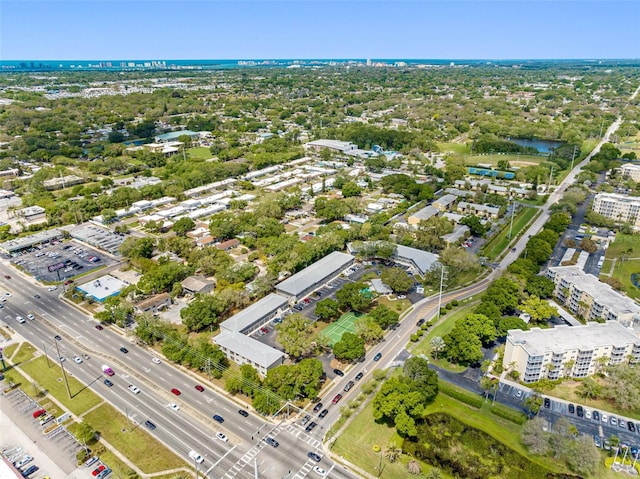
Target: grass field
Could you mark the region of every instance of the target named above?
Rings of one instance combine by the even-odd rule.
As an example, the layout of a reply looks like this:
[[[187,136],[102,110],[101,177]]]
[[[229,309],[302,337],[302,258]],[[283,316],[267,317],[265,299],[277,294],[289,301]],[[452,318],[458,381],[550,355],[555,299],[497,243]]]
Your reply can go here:
[[[147,473],[161,472],[170,469],[186,466],[185,462],[167,449],[143,429],[144,426],[135,426],[109,404],[104,404],[87,414],[84,418],[106,441],[117,447],[120,452],[143,471]]]
[[[533,155],[501,154],[485,154],[483,155],[465,155],[464,159],[466,165],[473,166],[480,164],[491,164],[492,166],[496,167],[499,161],[509,161],[510,166],[523,168],[528,166],[535,165],[547,160],[547,156]]]
[[[617,259],[614,267],[612,271],[611,277],[618,279],[624,286],[626,294],[633,299],[640,299],[640,290],[631,281],[631,274],[636,273],[640,273],[640,262],[632,260],[624,261],[620,261],[621,255],[628,254],[630,258],[640,258],[640,235],[628,235],[617,233],[615,242],[610,244],[606,252],[606,258],[609,260]],[[603,265],[602,271],[606,273],[611,271],[610,263]],[[602,276],[603,279],[608,276]]]
[[[20,366],[40,387],[45,389],[58,401],[65,406],[68,410],[77,415],[81,415],[91,408],[101,403],[102,399],[94,393],[86,386],[73,377],[67,375],[72,396],[70,400],[66,388],[62,379],[62,373],[59,366],[53,364],[49,367],[45,356],[42,356]]]
[[[205,160],[209,159],[213,157],[208,147],[195,147],[187,150],[187,155],[189,159],[200,160]]]
[[[345,332],[355,333],[355,322],[358,318],[355,313],[349,312],[344,314],[337,320],[329,324],[321,333],[328,339],[330,345],[332,346],[339,341]]]
[[[444,369],[454,372],[460,372],[465,371],[466,367],[453,364],[443,359],[434,360],[431,356],[432,348],[430,344],[431,339],[438,336],[443,337],[452,330],[457,320],[462,318],[471,313],[478,303],[474,302],[457,309],[451,313],[438,325],[430,330],[423,337],[413,351],[413,355],[423,354],[430,358],[430,362]]]
[[[381,296],[376,299],[378,305],[382,305],[387,307],[389,309],[398,313],[401,313],[406,310],[411,306],[411,302],[407,299],[397,300],[391,300],[385,296]]]
[[[10,359],[14,353],[19,347],[21,343],[15,343],[17,344],[12,344],[8,346],[3,349],[3,353],[5,358]]]
[[[19,364],[30,360],[34,357],[36,352],[36,348],[29,343],[25,342],[20,345],[20,347],[12,359],[13,364]]]
[[[511,240],[515,239],[518,235],[535,216],[540,210],[536,208],[528,207],[524,207],[513,220],[512,238],[509,240],[510,221],[505,222],[503,229],[487,243],[483,247],[481,251],[482,254],[491,260],[496,258],[508,247]]]

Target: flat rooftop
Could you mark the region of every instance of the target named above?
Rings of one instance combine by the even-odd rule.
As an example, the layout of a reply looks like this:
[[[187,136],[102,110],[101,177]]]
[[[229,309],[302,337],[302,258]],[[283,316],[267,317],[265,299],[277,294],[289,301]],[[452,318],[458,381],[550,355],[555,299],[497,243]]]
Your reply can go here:
[[[220,328],[223,330],[243,333],[248,328],[252,326],[263,318],[270,315],[280,308],[288,304],[288,298],[275,293],[272,293],[246,308],[220,324]]]
[[[233,351],[252,362],[258,364],[262,367],[267,368],[283,358],[284,354],[280,351],[243,334],[239,332],[223,331],[217,336],[213,338],[213,341],[220,346],[229,350]]]
[[[94,297],[97,301],[102,302],[108,297],[116,295],[128,285],[124,282],[110,275],[105,275],[83,284],[78,285],[77,288],[88,296]]]
[[[306,290],[318,283],[324,280],[329,276],[338,272],[347,267],[354,259],[352,255],[336,251],[331,253],[294,275],[278,284],[275,289],[291,295],[296,296]]]
[[[550,329],[534,328],[528,331],[508,330],[508,340],[523,347],[531,357],[543,355],[547,352],[563,352],[569,350],[590,350],[600,347],[613,345],[620,347],[630,344],[640,344],[640,336],[616,321],[612,321],[605,323],[590,322],[586,325],[574,326],[561,325]]]

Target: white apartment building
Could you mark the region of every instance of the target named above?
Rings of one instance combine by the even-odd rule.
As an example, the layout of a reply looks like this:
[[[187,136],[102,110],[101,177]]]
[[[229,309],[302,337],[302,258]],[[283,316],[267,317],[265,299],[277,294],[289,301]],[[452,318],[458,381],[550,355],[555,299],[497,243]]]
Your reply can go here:
[[[588,321],[599,319],[620,322],[626,326],[631,326],[640,323],[640,307],[628,297],[614,290],[610,285],[600,282],[595,276],[585,273],[580,266],[560,266],[548,268],[547,277],[555,283],[554,294],[562,304],[575,314],[583,317]]]
[[[625,362],[640,363],[640,336],[618,322],[598,323],[591,322],[580,326],[560,326],[550,329],[533,328],[529,331],[515,330],[508,331],[503,362],[504,369],[512,368],[520,374],[520,379],[525,383],[532,383],[544,378],[555,380],[564,377],[582,378],[596,373],[606,366]]]
[[[640,229],[640,197],[632,197],[624,195],[612,193],[598,193],[595,198],[592,208],[593,211],[613,220],[619,223],[629,223],[636,229]]]
[[[630,179],[636,182],[640,182],[640,165],[627,163],[622,165],[620,169],[621,171],[622,177],[626,179]]]

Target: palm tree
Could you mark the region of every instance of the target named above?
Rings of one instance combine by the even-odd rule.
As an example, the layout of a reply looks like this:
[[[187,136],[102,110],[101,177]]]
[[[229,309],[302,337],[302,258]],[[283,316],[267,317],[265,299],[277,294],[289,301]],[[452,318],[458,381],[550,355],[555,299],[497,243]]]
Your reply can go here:
[[[396,446],[393,442],[389,442],[384,448],[384,456],[390,463],[394,463],[399,458],[402,453],[402,448]]]
[[[439,353],[445,350],[446,346],[446,345],[442,337],[438,336],[436,336],[431,339],[430,344],[436,361],[437,361]]]
[[[564,376],[566,377],[570,377],[572,373],[572,371],[575,365],[575,361],[576,360],[572,359],[568,361],[567,361],[564,366]]]
[[[407,465],[408,472],[413,475],[417,475],[421,474],[421,468],[419,464],[416,460],[411,460]]]
[[[441,474],[441,470],[438,468],[433,468],[425,475],[426,479],[441,479],[442,475]]]

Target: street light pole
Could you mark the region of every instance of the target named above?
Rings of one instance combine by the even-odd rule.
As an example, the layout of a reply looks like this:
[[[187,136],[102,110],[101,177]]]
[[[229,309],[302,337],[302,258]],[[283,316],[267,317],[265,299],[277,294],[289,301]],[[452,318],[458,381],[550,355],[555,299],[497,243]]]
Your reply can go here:
[[[72,397],[70,390],[66,373],[60,354],[59,347],[57,341],[55,343],[59,363],[63,374],[63,377],[68,395],[70,400]]]
[[[574,150],[573,152],[571,164],[570,169],[570,173],[573,170],[574,162],[577,151],[577,146],[578,145],[574,146]]]
[[[510,240],[512,236],[512,232],[513,222],[515,207],[515,203],[512,197],[511,206],[511,213],[510,226],[508,238]]]

